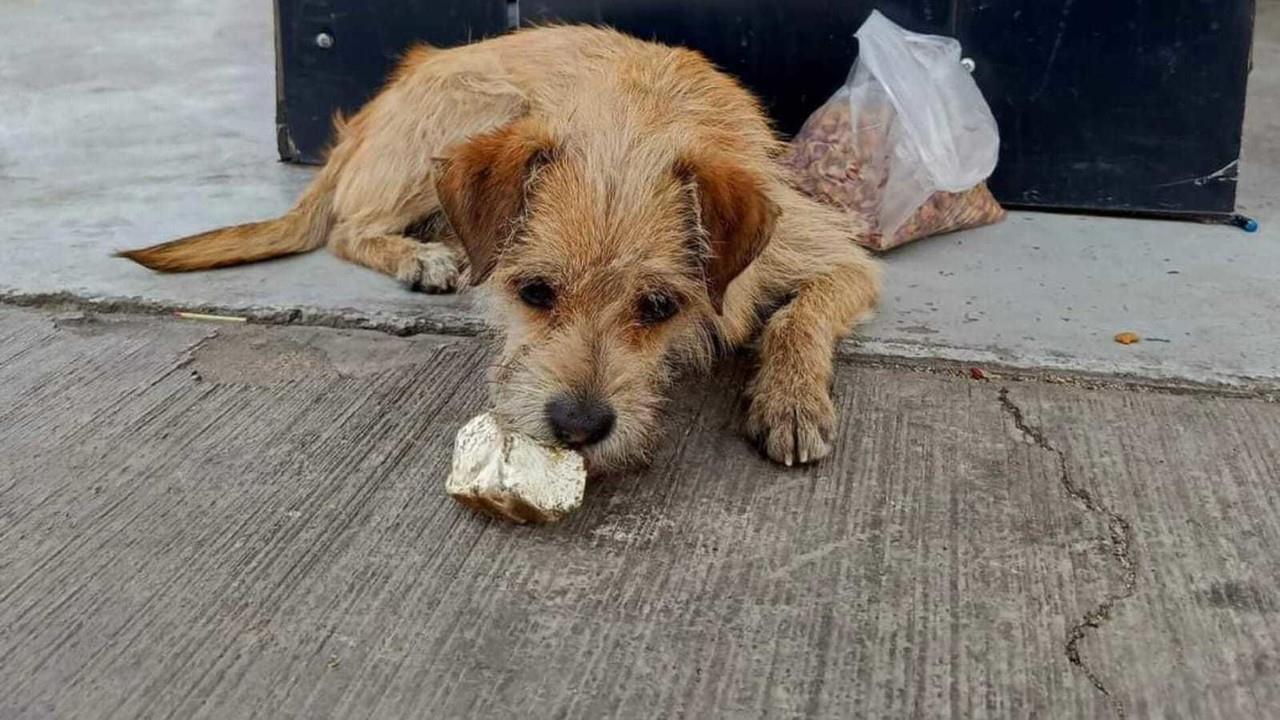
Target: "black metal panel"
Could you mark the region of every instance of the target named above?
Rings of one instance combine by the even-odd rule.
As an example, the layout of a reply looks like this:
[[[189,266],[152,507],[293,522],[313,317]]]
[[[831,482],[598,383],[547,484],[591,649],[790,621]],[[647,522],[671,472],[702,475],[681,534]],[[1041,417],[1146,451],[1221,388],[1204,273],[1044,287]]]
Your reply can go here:
[[[977,61],[976,77],[1001,126],[1002,154],[991,189],[1005,203],[1114,211],[1209,214],[1233,212],[1254,7],[1252,0],[1161,0],[1157,2],[1129,2],[1121,0],[1026,0],[1006,3],[961,2],[956,31],[968,54]]]
[[[607,23],[638,36],[698,48],[764,98],[781,131],[791,132],[842,83],[857,53],[853,34],[874,6],[907,29],[957,36],[978,65],[975,75],[1000,124],[1003,151],[991,187],[1002,201],[1026,206],[1209,216],[1233,211],[1254,0],[1165,0],[1156,3],[1115,0],[848,0],[520,0],[520,18],[525,23],[555,20]],[[502,32],[509,25],[507,0],[277,0],[281,157],[316,162],[328,139],[332,112],[357,108],[380,86],[398,54],[415,39],[446,47]],[[315,44],[321,32],[334,38],[329,50]]]
[[[508,2],[503,0],[276,0],[277,44],[277,120],[279,149],[282,159],[312,163],[320,161],[329,140],[334,111],[352,112],[362,106],[381,86],[400,55],[416,40],[445,48],[502,33],[508,29]],[[324,34],[333,42],[326,48],[317,38]]]
[[[923,32],[951,34],[955,24],[952,0],[696,0],[521,0],[519,13],[523,24],[557,21],[603,23],[642,38],[699,49],[724,69],[738,77],[764,101],[782,133],[795,133],[806,118],[844,82],[858,51],[854,34],[874,8],[899,24]]]

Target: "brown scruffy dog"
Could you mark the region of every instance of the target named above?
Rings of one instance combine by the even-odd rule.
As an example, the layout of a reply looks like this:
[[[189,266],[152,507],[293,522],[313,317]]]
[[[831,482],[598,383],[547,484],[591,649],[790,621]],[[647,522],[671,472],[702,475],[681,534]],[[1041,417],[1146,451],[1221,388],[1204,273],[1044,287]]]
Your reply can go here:
[[[534,438],[580,448],[593,468],[606,470],[646,459],[657,441],[663,396],[678,368],[707,365],[717,352],[759,339],[759,370],[751,385],[747,431],[774,460],[788,464],[813,462],[829,453],[835,415],[829,392],[835,342],[874,307],[878,291],[877,266],[854,241],[865,227],[797,192],[777,159],[782,148],[755,98],[696,52],[640,41],[604,28],[558,27],[528,30],[454,49],[418,48],[410,52],[382,92],[339,129],[327,163],[295,207],[278,219],[225,228],[122,255],[159,271],[186,271],[239,264],[329,246],[338,256],[397,278],[414,289],[442,293],[468,282],[486,287],[506,343],[489,381],[496,413],[508,425]]]

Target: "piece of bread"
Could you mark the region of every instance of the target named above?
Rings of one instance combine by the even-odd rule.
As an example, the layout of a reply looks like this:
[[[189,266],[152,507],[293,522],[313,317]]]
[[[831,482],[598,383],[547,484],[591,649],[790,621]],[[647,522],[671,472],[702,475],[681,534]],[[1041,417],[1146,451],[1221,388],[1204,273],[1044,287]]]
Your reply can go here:
[[[456,438],[451,472],[446,482],[446,491],[460,503],[497,518],[517,523],[545,523],[558,521],[581,506],[587,474],[582,457],[573,451],[543,445],[523,436],[507,432],[500,427],[492,415],[486,413],[475,418],[460,430]]]

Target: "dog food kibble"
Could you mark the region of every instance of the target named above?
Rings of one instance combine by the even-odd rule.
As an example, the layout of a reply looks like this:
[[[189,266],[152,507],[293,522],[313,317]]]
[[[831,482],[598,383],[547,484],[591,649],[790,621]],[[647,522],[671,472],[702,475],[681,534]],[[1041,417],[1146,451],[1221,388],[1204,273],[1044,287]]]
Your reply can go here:
[[[451,472],[446,482],[446,491],[458,502],[497,518],[520,524],[555,522],[577,509],[582,501],[586,480],[586,472],[582,457],[573,451],[544,446],[528,438],[503,430],[489,413],[475,418],[460,430],[456,438]]]
[[[1114,337],[1115,342],[1125,345],[1137,344],[1141,340],[1140,336],[1133,332],[1129,331],[1117,333]]]
[[[852,113],[848,102],[828,102],[811,117],[792,142],[784,161],[793,171],[800,189],[819,201],[865,216],[873,228],[862,243],[873,250],[886,250],[919,238],[999,222],[1006,214],[983,182],[962,193],[935,192],[887,238],[877,225],[883,193],[889,180],[890,151],[888,127],[894,122],[887,106],[878,115],[875,108],[861,109],[857,127],[852,126]]]

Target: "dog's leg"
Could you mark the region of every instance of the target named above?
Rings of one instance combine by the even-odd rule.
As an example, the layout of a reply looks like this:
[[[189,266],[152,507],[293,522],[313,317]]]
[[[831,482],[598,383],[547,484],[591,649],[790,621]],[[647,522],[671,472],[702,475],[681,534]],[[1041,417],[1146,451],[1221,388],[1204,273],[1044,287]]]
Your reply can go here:
[[[464,258],[437,207],[431,207],[436,203],[433,193],[428,195],[419,194],[407,210],[401,209],[399,214],[389,214],[380,218],[367,213],[355,219],[339,221],[332,230],[329,242],[330,248],[338,257],[396,278],[408,289],[434,294],[451,292],[458,289]],[[405,219],[412,213],[424,218],[406,227]]]
[[[392,84],[344,127],[342,144],[334,151],[344,168],[335,192],[334,213],[336,221],[329,237],[329,247],[339,257],[394,277],[410,289],[434,293],[454,291],[466,262],[443,218],[434,185],[437,160],[465,139],[501,126],[527,112],[528,102],[506,78],[502,66],[483,54],[422,49],[412,52]]]
[[[429,293],[448,293],[457,289],[462,266],[462,256],[449,245],[438,242],[421,242],[413,238],[398,234],[357,234],[354,229],[339,225],[331,237],[330,248],[341,258],[394,277],[409,289]]]
[[[878,295],[878,273],[875,263],[852,239],[865,228],[794,193],[784,193],[783,208],[769,253],[760,269],[771,293],[789,295],[793,298],[768,318],[760,335],[759,370],[749,389],[751,403],[747,419],[747,431],[773,460],[789,465],[815,461],[829,454],[836,416],[830,394],[835,344],[872,310]]]

